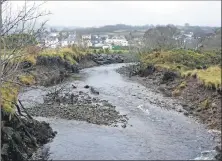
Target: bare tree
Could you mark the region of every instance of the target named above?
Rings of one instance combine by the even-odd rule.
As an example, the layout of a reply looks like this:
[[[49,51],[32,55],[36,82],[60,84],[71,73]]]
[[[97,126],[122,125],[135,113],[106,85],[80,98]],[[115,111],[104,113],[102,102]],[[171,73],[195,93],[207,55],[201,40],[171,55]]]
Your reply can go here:
[[[40,3],[30,2],[25,1],[23,6],[19,8],[16,12],[13,8],[13,3],[5,0],[0,0],[0,25],[1,31],[0,38],[0,89],[3,84],[9,82],[15,84],[21,85],[17,80],[18,74],[22,72],[20,66],[23,58],[27,56],[28,53],[24,50],[28,47],[37,46],[37,39],[45,29],[44,27],[47,21],[44,21],[40,24],[38,21],[44,16],[45,16],[51,13],[44,11],[40,10],[42,6],[45,2]],[[2,105],[2,97],[0,94],[0,105]]]

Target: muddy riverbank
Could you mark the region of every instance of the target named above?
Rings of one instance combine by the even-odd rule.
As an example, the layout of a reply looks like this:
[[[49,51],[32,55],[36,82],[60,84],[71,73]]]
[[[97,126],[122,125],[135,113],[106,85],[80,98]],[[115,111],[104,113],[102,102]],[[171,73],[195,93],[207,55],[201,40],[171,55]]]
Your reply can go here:
[[[87,100],[88,96],[95,100],[95,99],[108,101],[102,101],[101,105],[108,102],[123,116],[127,116],[127,122],[130,126],[123,127],[107,126],[94,124],[90,124],[83,120],[79,122],[72,120],[63,120],[59,115],[51,118],[45,118],[39,119],[49,122],[53,129],[59,131],[54,140],[45,146],[49,149],[49,158],[54,160],[61,159],[193,159],[201,156],[201,151],[207,159],[212,159],[213,149],[217,143],[215,139],[215,134],[206,130],[205,126],[199,124],[192,119],[187,117],[182,114],[166,108],[170,106],[183,109],[174,99],[163,96],[127,78],[122,76],[115,71],[118,68],[123,66],[124,64],[95,67],[81,70],[79,74],[79,80],[68,80],[64,85],[67,90],[71,89],[72,93],[82,91],[78,99],[82,96]],[[43,99],[47,94],[47,92],[38,95],[34,92],[40,93],[41,88],[25,91],[20,97],[27,106],[30,99],[36,100],[40,100],[44,103]],[[95,95],[89,88],[84,88],[85,84],[90,86],[100,93]],[[90,108],[84,109],[89,110]]]

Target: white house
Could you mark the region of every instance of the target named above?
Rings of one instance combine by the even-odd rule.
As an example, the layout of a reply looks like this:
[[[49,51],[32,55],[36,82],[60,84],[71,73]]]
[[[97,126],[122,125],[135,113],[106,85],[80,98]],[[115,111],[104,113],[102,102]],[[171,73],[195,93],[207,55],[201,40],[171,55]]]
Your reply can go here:
[[[103,45],[102,48],[105,49],[112,49],[112,46],[110,45]]]
[[[91,40],[91,34],[86,34],[88,35],[82,35],[82,40]]]
[[[92,42],[89,40],[88,40],[86,44],[87,47],[89,47],[93,46]]]
[[[67,39],[66,40],[62,40],[61,43],[61,47],[65,47],[69,45],[69,43]]]
[[[57,32],[53,32],[49,34],[49,37],[55,37],[59,36],[59,33]]]
[[[108,44],[112,44],[122,46],[128,46],[128,41],[126,39],[117,37],[114,37],[110,39],[106,39],[105,42]]]
[[[101,43],[98,43],[93,46],[95,47],[101,47],[101,48],[105,45]]]
[[[46,38],[45,41],[45,47],[54,48],[58,47],[59,46],[59,42],[58,38],[54,38],[50,37],[51,38]]]

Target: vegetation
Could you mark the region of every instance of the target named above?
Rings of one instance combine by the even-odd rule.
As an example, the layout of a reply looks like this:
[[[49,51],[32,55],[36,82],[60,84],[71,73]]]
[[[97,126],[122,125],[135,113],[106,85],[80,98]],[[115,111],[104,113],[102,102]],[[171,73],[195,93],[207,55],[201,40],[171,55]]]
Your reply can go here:
[[[76,64],[76,60],[80,57],[90,52],[86,50],[74,46],[65,48],[57,49],[46,49],[41,51],[38,47],[30,46],[20,50],[21,56],[17,57],[19,58],[12,59],[12,63],[15,61],[24,62],[22,61],[27,61],[31,63],[33,65],[37,64],[36,63],[37,56],[56,57],[59,57],[65,61],[67,61],[71,63],[72,64]],[[0,88],[0,92],[2,100],[1,107],[2,107],[8,112],[13,112],[15,107],[13,102],[16,102],[18,94],[19,88],[21,86],[15,84],[13,81],[7,81],[7,83],[4,83]],[[20,85],[33,85],[35,82],[35,78],[33,75],[29,74],[25,74],[19,75],[20,72],[18,72],[17,75]]]
[[[178,50],[162,51],[155,51],[150,53],[142,54],[141,57],[141,61],[145,66],[150,65],[150,64],[155,66],[158,68],[171,70],[180,73],[182,77],[196,76],[201,83],[208,88],[219,89],[221,89],[221,69],[220,65],[221,61],[221,54],[218,52],[209,52],[199,53],[191,50],[187,50],[179,49]],[[179,92],[174,91],[177,93]]]
[[[15,104],[14,106],[14,102],[16,102],[18,94],[19,88],[19,86],[12,83],[6,82],[8,83],[3,83],[0,89],[0,94],[2,99],[1,106],[6,112],[11,113],[15,112],[14,110]]]
[[[20,75],[18,78],[21,83],[25,85],[31,85],[35,83],[35,77],[32,75],[27,74],[25,75]]]
[[[108,49],[109,50],[105,49],[104,50],[100,48],[101,49],[95,48],[97,49],[89,49],[89,52],[92,53],[98,53],[103,54],[101,53],[110,54],[124,54],[129,53],[129,50],[121,50],[123,49],[118,50]]]
[[[221,67],[217,66],[212,66],[206,69],[207,70],[200,69],[190,70],[183,73],[182,74],[183,77],[194,76],[195,76],[200,80],[202,84],[208,88],[213,89],[217,89],[221,90]]]

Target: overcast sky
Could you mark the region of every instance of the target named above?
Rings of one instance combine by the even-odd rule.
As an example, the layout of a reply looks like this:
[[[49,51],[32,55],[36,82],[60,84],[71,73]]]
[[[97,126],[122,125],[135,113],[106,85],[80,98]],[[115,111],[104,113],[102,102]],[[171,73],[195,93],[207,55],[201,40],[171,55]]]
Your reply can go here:
[[[217,26],[221,26],[221,1],[104,1],[106,2],[98,1],[82,1],[84,2],[76,1],[49,1],[43,6],[48,10],[52,12],[52,14],[49,18],[48,25],[65,26],[79,26],[83,27],[100,26],[114,24],[142,25],[149,24],[168,24],[183,25],[187,22],[191,25]]]

